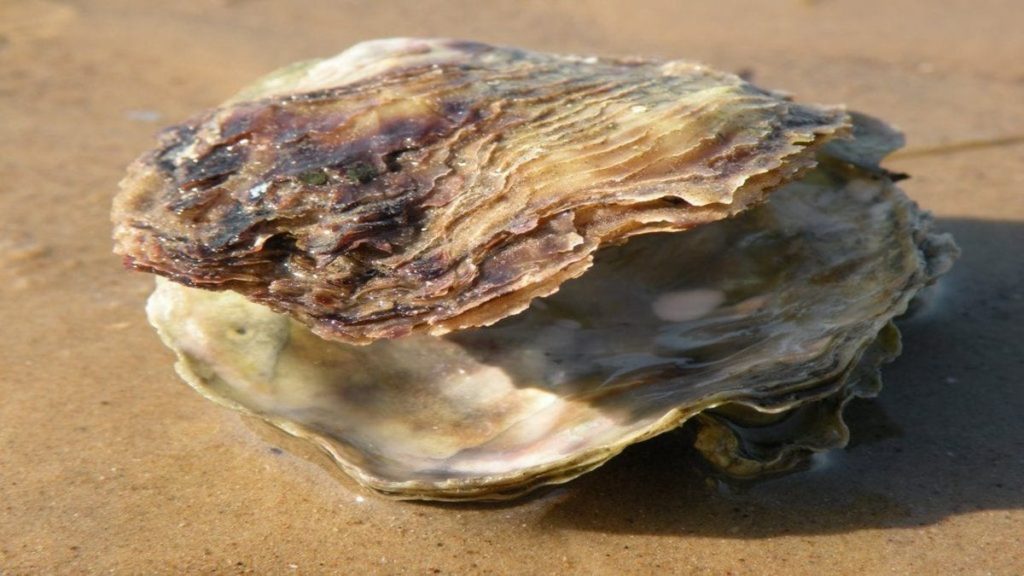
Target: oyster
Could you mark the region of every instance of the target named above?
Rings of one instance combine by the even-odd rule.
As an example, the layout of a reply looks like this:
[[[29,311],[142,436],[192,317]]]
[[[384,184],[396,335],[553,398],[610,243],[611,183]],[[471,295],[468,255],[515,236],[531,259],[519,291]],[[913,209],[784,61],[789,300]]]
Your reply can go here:
[[[334,58],[284,69],[211,112],[166,133],[159,148],[133,164],[114,209],[116,247],[129,266],[163,275],[146,309],[151,322],[178,356],[177,371],[198,391],[217,402],[260,417],[325,449],[343,469],[364,485],[397,497],[437,499],[505,498],[586,473],[631,444],[694,420],[697,447],[714,466],[731,475],[749,476],[791,468],[809,453],[845,443],[841,411],[848,399],[877,392],[879,365],[898,354],[899,334],[891,324],[920,290],[948,269],[957,253],[950,237],[932,232],[930,219],[900,192],[878,162],[903,140],[877,119],[795,103],[730,76],[687,63],[561,57],[452,41],[390,40],[361,44]]]

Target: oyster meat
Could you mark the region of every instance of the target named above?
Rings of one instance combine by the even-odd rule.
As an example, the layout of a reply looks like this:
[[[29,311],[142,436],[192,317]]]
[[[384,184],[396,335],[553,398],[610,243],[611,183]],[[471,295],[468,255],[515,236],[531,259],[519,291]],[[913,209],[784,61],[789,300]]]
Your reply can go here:
[[[114,208],[115,244],[128,266],[162,275],[146,309],[164,342],[178,354],[178,373],[204,396],[315,442],[360,483],[397,497],[435,499],[507,499],[544,484],[564,482],[602,464],[629,445],[693,420],[697,447],[712,465],[733,476],[750,476],[792,468],[809,453],[846,443],[841,411],[848,399],[878,392],[878,366],[898,354],[899,338],[892,322],[921,290],[949,268],[958,250],[898,188],[878,162],[903,141],[897,132],[869,116],[796,103],[726,74],[688,63],[553,56],[466,42],[399,39],[364,43],[328,60],[303,63],[275,73],[216,109],[165,133],[158,148],[133,163]]]

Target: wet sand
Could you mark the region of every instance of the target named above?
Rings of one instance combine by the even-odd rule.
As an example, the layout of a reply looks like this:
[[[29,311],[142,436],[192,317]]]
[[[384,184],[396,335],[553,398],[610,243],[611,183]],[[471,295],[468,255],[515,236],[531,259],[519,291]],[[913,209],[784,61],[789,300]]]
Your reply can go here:
[[[1024,95],[1024,5],[1017,1],[920,1],[488,2],[371,2],[221,0],[177,2],[0,0],[0,443],[0,574],[101,573],[510,573],[881,574],[1024,574]],[[155,130],[219,102],[254,78],[290,61],[333,54],[362,39],[398,35],[462,37],[552,51],[689,58],[750,75],[762,86],[785,89],[804,101],[846,104],[894,122],[908,132],[908,147],[887,166],[914,176],[901,186],[956,236],[965,254],[923,314],[903,323],[905,354],[883,372],[887,386],[878,400],[856,402],[848,412],[854,439],[848,449],[823,456],[812,470],[752,485],[724,486],[704,481],[683,433],[671,434],[628,450],[605,467],[565,485],[504,505],[426,505],[387,501],[357,486],[312,448],[202,399],[174,375],[171,356],[144,319],[143,304],[153,282],[145,275],[125,272],[110,251],[108,210],[126,163],[153,144]]]

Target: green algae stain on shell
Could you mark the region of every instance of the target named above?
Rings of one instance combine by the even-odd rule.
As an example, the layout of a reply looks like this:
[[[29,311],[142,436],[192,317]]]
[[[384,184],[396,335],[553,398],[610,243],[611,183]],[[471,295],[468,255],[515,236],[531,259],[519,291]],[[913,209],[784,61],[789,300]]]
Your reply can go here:
[[[158,148],[135,162],[115,203],[116,249],[132,267],[203,288],[230,289],[301,320],[324,338],[360,343],[417,332],[442,334],[454,329],[489,324],[516,312],[588,269],[598,248],[638,234],[685,229],[730,216],[763,199],[767,192],[811,166],[819,146],[847,129],[848,117],[842,110],[798,104],[727,74],[689,63],[557,56],[467,42],[402,39],[365,43],[330,59],[299,64],[272,75],[221,106],[164,133]]]

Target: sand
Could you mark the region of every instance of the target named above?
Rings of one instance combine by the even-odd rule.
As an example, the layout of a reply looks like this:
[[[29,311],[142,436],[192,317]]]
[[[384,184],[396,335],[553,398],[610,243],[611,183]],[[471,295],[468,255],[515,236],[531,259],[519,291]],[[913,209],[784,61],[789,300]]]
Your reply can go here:
[[[1024,103],[1024,5],[1016,0],[979,2],[918,0],[523,2],[193,0],[184,2],[0,0],[0,574],[185,573],[584,574],[1024,574]],[[156,130],[219,102],[252,79],[293,60],[333,54],[359,40],[394,35],[455,36],[554,51],[689,58],[752,75],[759,84],[792,92],[803,101],[846,104],[894,122],[908,133],[909,147],[887,165],[915,176],[903,185],[962,245],[965,254],[923,314],[903,323],[905,354],[884,371],[887,387],[876,401],[859,401],[849,409],[853,440],[847,449],[825,455],[808,471],[744,487],[704,481],[685,439],[674,433],[634,448],[580,480],[504,505],[428,505],[387,501],[359,487],[310,447],[202,399],[174,375],[171,358],[143,317],[143,303],[153,283],[146,275],[125,272],[110,251],[108,210],[126,163],[153,144]]]

